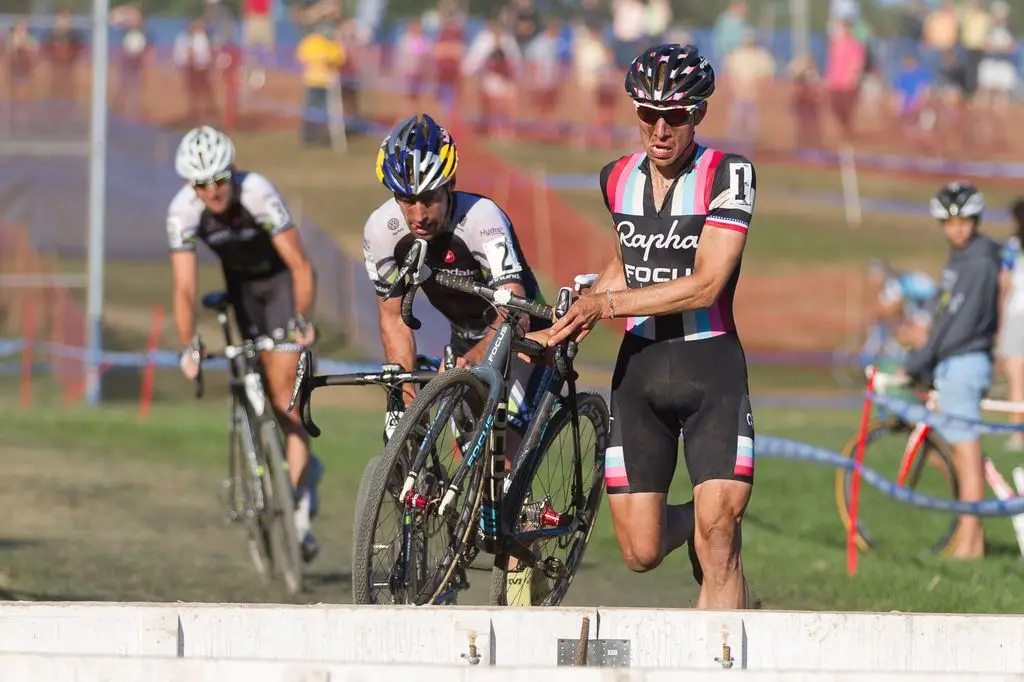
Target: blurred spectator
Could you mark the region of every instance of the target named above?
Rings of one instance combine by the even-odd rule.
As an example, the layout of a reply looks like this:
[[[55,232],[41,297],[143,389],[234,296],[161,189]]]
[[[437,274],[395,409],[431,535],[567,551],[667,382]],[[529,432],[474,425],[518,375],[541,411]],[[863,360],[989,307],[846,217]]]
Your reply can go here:
[[[331,24],[341,19],[341,7],[340,0],[300,0],[290,5],[292,20],[299,26],[308,30],[314,30],[318,25]]]
[[[670,27],[673,17],[672,10],[668,0],[647,0],[645,30],[648,42],[652,44],[658,44],[663,42],[663,37]]]
[[[832,21],[839,19],[845,19],[855,23],[862,18],[861,9],[858,0],[830,0],[829,20]]]
[[[954,4],[949,0],[943,0],[939,6],[926,15],[923,30],[923,39],[926,49],[923,56],[927,67],[933,70],[937,68],[940,55],[957,47],[959,36],[959,19]]]
[[[217,115],[217,109],[213,94],[214,60],[213,47],[204,23],[200,18],[191,21],[187,30],[179,35],[174,44],[173,51],[173,60],[176,67],[181,71],[184,81],[187,105],[188,109],[187,114],[192,124],[213,123]]]
[[[967,74],[963,62],[957,56],[955,51],[951,49],[941,53],[939,68],[935,81],[935,97],[932,98],[936,107],[936,130],[940,139],[947,142],[955,142],[962,146],[972,134],[973,126],[960,125],[964,115]]]
[[[549,118],[557,108],[558,100],[561,65],[559,61],[559,54],[562,24],[556,20],[549,22],[547,27],[527,44],[524,56],[525,68],[525,85],[529,91],[531,100],[538,114],[543,118]]]
[[[1000,280],[1000,325],[997,351],[1007,383],[1009,401],[1024,403],[1024,258],[1021,253],[1024,240],[1024,198],[1014,201],[1009,210],[1014,228],[1014,235],[1004,244]],[[1024,433],[1016,432],[1009,437],[1006,443],[1007,450],[1018,451],[1024,450]],[[1018,425],[1024,422],[1024,414],[1016,413],[1011,416],[1010,422]]]
[[[838,125],[841,141],[852,142],[854,121],[853,116],[857,109],[862,78],[866,61],[866,50],[864,44],[853,35],[849,20],[838,20],[831,24],[825,78],[825,84],[829,94],[833,115]]]
[[[250,87],[262,87],[266,79],[265,68],[273,63],[275,44],[275,26],[271,11],[271,0],[244,0],[242,7],[242,44],[247,75],[246,80]]]
[[[360,115],[359,103],[360,73],[359,66],[358,49],[365,37],[364,27],[355,19],[350,19],[340,23],[335,37],[343,52],[343,58],[339,70],[340,94],[344,116],[358,119]]]
[[[980,63],[985,54],[991,23],[991,15],[982,5],[982,0],[968,0],[961,17],[961,32],[960,43],[964,51],[964,64],[966,79],[966,85],[965,92],[968,97],[973,96],[978,86],[978,75]]]
[[[932,127],[935,122],[927,120],[926,113],[932,79],[928,72],[913,55],[907,54],[902,57],[901,64],[893,83],[893,95],[898,118],[900,122],[899,130],[904,134],[913,137]]]
[[[599,27],[604,18],[601,6],[599,0],[580,0],[578,10],[577,8],[575,18],[584,24],[593,28]]]
[[[514,37],[498,18],[492,18],[476,36],[468,48],[462,66],[462,76],[474,77],[480,89],[482,116],[479,128],[481,132],[495,131],[498,136],[509,135],[512,131],[511,125],[516,118],[516,82],[521,71],[522,57]]]
[[[800,149],[819,149],[823,147],[823,137],[821,125],[821,110],[822,102],[821,77],[813,60],[810,56],[794,59],[789,68],[794,86],[791,104],[791,109],[794,116],[796,134],[795,139],[796,147]]]
[[[28,113],[17,103],[29,98],[33,71],[39,56],[39,45],[29,31],[28,24],[19,21],[11,27],[4,38],[1,52],[6,68],[7,95],[5,98],[7,105],[5,113],[11,128],[20,128]]]
[[[1016,66],[1014,62],[1017,43],[1008,26],[1009,5],[1001,0],[992,3],[991,23],[985,46],[985,54],[979,65],[978,72],[978,104],[987,114],[989,125],[982,126],[992,143],[1000,145],[1005,138],[1010,103],[1018,82]]]
[[[437,85],[437,94],[446,118],[450,116],[453,111],[461,89],[461,66],[465,52],[463,17],[454,3],[444,3],[439,4],[440,28],[433,49],[434,73]]]
[[[388,6],[388,0],[354,0],[355,8],[354,23],[349,32],[349,40],[352,48],[368,45],[373,41],[380,27]],[[350,56],[353,50],[349,49]]]
[[[647,45],[642,44],[646,34],[646,7],[643,0],[612,0],[612,32],[615,43],[614,48],[616,60],[619,66],[623,68],[628,67],[632,61]]]
[[[742,42],[744,33],[748,27],[746,19],[747,15],[747,3],[742,0],[734,0],[718,17],[712,31],[713,55],[716,64],[724,64],[726,56]]]
[[[744,34],[743,42],[727,54],[724,62],[726,70],[729,74],[728,85],[730,93],[730,136],[733,141],[742,145],[755,145],[757,139],[759,102],[763,97],[765,88],[774,78],[777,66],[770,52],[757,43],[755,30],[747,29]]]
[[[138,6],[130,6],[123,15],[125,32],[122,39],[120,57],[117,62],[118,76],[114,94],[114,107],[124,116],[137,119],[143,117],[143,75],[152,60],[152,45],[143,27],[143,18]]]
[[[924,22],[927,10],[922,0],[908,0],[899,7],[899,30],[896,50],[897,56],[901,58],[908,55],[913,56],[916,61],[920,62],[920,55],[919,44],[923,41]]]
[[[512,12],[513,32],[518,45],[522,49],[536,37],[541,31],[540,17],[534,6],[533,0],[515,0],[512,4]]]
[[[208,38],[212,47],[216,50],[228,44],[235,43],[235,20],[231,10],[224,0],[205,0],[205,9],[203,20]]]
[[[301,39],[296,50],[296,59],[302,67],[302,81],[305,88],[305,102],[301,137],[304,144],[329,146],[331,142],[329,122],[329,104],[330,90],[334,88],[346,56],[345,50],[336,39],[336,28],[331,24],[323,23]]]
[[[581,112],[590,112],[590,122],[585,121],[586,115],[580,117],[580,125],[577,130],[576,144],[582,148],[592,148],[603,142],[611,142],[611,134],[604,139],[601,134],[608,132],[608,127],[613,120],[615,108],[622,88],[621,72],[617,67],[615,55],[599,34],[595,25],[581,23],[576,26],[574,34],[573,64],[574,80],[579,89],[577,110]]]
[[[84,52],[84,42],[80,32],[71,25],[71,14],[64,10],[57,13],[52,29],[44,41],[43,50],[50,65],[50,83],[49,98],[56,100],[77,100],[77,89],[75,81],[75,68]]]
[[[396,44],[394,52],[394,72],[397,79],[402,85],[409,97],[409,111],[418,108],[418,102],[426,84],[430,60],[431,44],[423,30],[422,23],[418,18],[413,18],[404,29]]]

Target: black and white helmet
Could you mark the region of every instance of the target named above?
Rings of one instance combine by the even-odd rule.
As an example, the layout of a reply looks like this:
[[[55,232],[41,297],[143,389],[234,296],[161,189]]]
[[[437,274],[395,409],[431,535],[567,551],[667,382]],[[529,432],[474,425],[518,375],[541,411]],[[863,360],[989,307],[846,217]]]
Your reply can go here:
[[[229,174],[234,162],[235,148],[229,137],[222,132],[210,126],[202,126],[191,130],[183,138],[176,152],[175,165],[176,172],[184,179],[192,183],[203,183],[212,181]]]
[[[633,60],[626,74],[625,81],[626,92],[637,103],[659,107],[670,106],[697,106],[712,95],[715,90],[715,73],[709,61],[700,55],[697,47],[692,45],[663,44],[649,48]]]
[[[975,187],[969,184],[957,182],[953,182],[941,189],[930,201],[930,214],[938,220],[945,221],[952,217],[962,217],[980,219],[985,208],[984,195]]]

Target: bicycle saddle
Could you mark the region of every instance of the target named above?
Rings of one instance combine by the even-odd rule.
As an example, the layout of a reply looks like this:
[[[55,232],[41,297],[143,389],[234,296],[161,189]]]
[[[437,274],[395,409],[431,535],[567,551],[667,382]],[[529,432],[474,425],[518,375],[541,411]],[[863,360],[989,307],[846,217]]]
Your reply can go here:
[[[227,293],[222,291],[206,293],[202,298],[202,306],[207,309],[215,310],[219,312],[226,312],[230,306],[229,298]]]

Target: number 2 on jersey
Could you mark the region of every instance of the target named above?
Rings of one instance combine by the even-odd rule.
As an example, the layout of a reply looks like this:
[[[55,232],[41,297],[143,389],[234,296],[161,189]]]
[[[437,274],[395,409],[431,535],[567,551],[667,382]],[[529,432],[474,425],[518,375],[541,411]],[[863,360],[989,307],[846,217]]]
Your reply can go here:
[[[488,263],[494,277],[500,277],[520,270],[520,266],[512,256],[509,245],[505,238],[501,237],[487,243],[486,247]]]

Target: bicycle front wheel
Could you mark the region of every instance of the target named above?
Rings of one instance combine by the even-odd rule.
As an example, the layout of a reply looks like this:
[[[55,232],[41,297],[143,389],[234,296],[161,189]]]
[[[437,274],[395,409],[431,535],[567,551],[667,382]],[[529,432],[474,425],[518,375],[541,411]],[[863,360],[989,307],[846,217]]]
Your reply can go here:
[[[361,485],[353,559],[353,596],[355,603],[429,603],[443,594],[474,532],[483,486],[483,460],[481,455],[442,515],[437,508],[462,463],[461,444],[468,443],[477,432],[487,393],[485,385],[467,370],[446,371],[425,385],[405,412],[380,459],[367,466]],[[426,457],[417,472],[412,492],[426,502],[407,516],[401,492],[412,465],[421,453]]]
[[[855,540],[860,551],[882,548],[888,551],[912,552],[921,547],[922,541],[936,554],[945,551],[952,543],[957,521],[956,515],[909,506],[861,482]],[[953,501],[959,499],[959,486],[950,445],[930,429],[917,449],[906,475],[905,486],[921,494]],[[864,456],[865,465],[896,482],[915,427],[896,417],[873,421],[868,428]],[[836,472],[835,491],[839,515],[848,533],[851,525],[852,469],[842,469]],[[855,458],[859,438],[855,434],[846,445],[842,453],[849,458]]]
[[[565,528],[565,532],[547,535],[530,543],[540,559],[534,566],[521,565],[515,558],[497,556],[492,574],[491,605],[558,606],[565,596],[578,569],[597,519],[604,484],[604,454],[608,445],[610,427],[608,406],[598,394],[580,393],[577,397],[578,402],[580,449],[575,451],[570,408],[566,404],[554,414],[544,432],[543,440],[530,458],[517,462],[504,506],[513,520],[512,536],[533,530]]]
[[[248,548],[253,565],[262,579],[268,581],[273,573],[269,529],[267,523],[268,516],[262,513],[264,506],[263,487],[260,475],[257,449],[253,442],[249,418],[244,408],[237,406],[234,411],[230,442],[228,493],[231,519],[242,522],[246,529]]]

